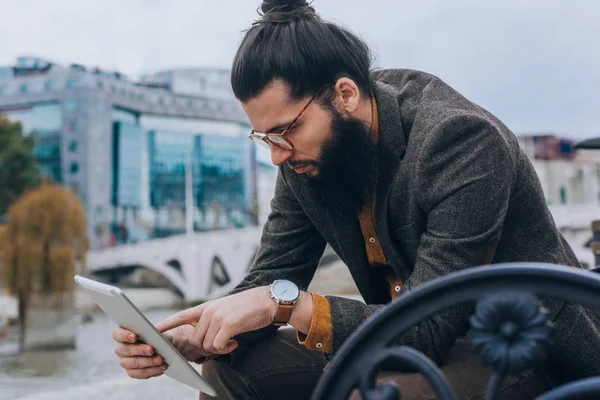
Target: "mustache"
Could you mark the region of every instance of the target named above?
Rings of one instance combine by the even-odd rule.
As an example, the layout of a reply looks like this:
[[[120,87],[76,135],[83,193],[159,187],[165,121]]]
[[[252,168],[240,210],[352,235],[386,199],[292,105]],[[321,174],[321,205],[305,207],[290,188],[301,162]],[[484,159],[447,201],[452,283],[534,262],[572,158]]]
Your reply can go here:
[[[286,162],[287,166],[293,169],[296,168],[303,166],[312,165],[316,167],[318,166],[318,163],[314,161],[307,160],[303,160],[291,161],[291,160]]]

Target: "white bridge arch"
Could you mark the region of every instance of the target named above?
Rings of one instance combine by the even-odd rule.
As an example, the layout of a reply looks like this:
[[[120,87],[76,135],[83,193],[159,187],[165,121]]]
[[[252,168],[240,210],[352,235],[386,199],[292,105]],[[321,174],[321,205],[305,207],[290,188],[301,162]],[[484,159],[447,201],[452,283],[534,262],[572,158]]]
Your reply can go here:
[[[257,251],[261,233],[261,228],[245,228],[219,231],[215,231],[176,236],[128,245],[89,251],[87,259],[87,270],[90,274],[136,266],[148,268],[164,276],[182,293],[186,301],[206,300],[224,295],[242,279],[252,262]],[[220,262],[227,273],[229,282],[223,286],[213,287],[213,278],[212,273],[215,262]]]

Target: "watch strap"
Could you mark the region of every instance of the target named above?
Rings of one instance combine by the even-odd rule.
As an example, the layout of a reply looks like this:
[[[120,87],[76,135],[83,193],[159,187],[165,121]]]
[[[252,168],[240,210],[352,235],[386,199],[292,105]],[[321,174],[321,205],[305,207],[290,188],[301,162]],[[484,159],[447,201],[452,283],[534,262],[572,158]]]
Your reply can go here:
[[[288,325],[294,306],[294,304],[288,304],[278,303],[277,307],[277,311],[274,320],[272,324],[276,326],[284,326]]]

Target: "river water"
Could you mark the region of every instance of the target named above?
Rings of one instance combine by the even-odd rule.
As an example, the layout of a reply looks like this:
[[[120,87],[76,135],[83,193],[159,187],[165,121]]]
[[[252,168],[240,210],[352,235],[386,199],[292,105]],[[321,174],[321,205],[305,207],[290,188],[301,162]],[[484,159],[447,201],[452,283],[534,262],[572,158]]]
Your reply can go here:
[[[147,380],[136,380],[129,378],[119,365],[114,352],[114,342],[110,336],[115,324],[102,313],[95,313],[91,322],[79,324],[77,339],[77,349],[67,351],[37,352],[14,356],[0,356],[0,400],[153,400],[166,400],[175,399],[179,400],[198,399],[198,391],[164,376]],[[175,310],[162,310],[145,312],[150,321],[157,322],[175,312]]]

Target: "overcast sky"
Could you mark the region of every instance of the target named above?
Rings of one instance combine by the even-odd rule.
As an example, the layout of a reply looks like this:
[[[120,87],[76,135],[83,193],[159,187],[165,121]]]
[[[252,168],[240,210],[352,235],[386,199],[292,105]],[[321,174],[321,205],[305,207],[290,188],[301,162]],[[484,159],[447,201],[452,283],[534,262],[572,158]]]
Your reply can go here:
[[[580,138],[600,135],[599,121],[600,111],[600,0],[315,0],[313,4],[324,18],[344,24],[365,39],[373,47],[378,67],[420,69],[437,75],[468,97],[496,114],[515,132],[550,132]],[[229,67],[244,30],[257,18],[256,10],[261,1],[249,0],[2,0],[0,26],[0,65],[11,65],[18,55],[38,55],[63,64],[75,62],[90,66],[118,69],[131,75],[173,67],[196,66]]]

